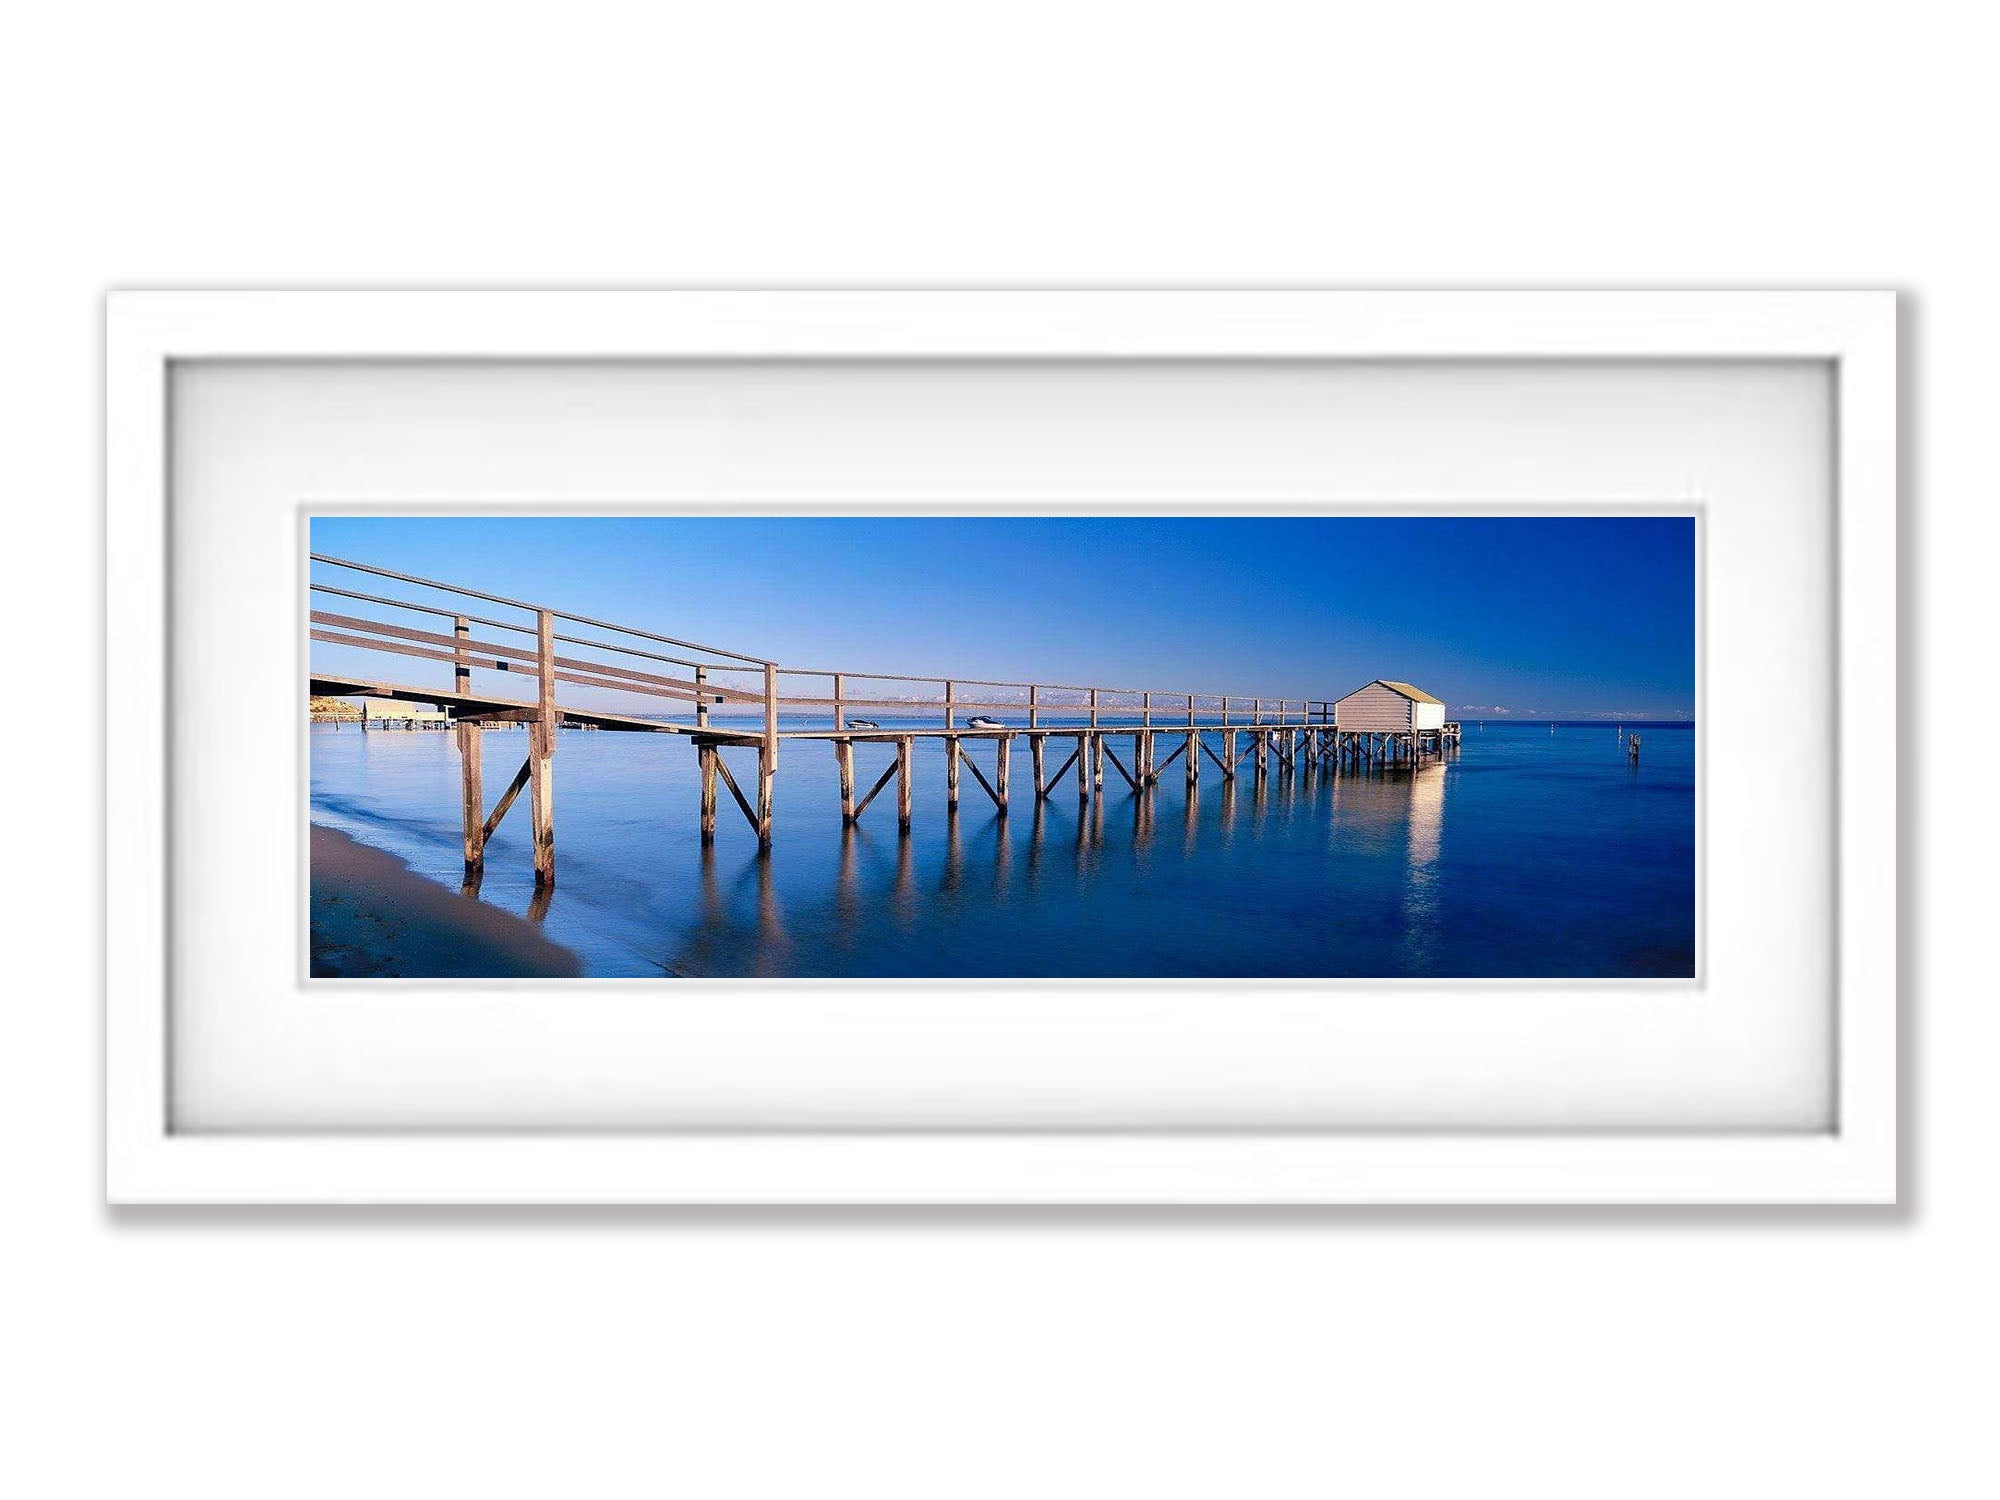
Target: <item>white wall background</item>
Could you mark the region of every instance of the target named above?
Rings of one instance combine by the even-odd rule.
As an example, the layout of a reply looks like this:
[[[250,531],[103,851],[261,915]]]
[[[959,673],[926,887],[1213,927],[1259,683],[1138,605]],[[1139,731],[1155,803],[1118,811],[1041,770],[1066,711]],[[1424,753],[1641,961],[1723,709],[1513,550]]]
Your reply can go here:
[[[1843,1495],[1992,1493],[1991,1394],[2000,1216],[1996,1011],[1986,968],[1992,817],[1982,509],[2000,489],[1993,415],[2000,298],[1990,197],[1991,51],[1965,6],[1681,5],[1653,16],[1599,6],[1011,5],[971,21],[940,5],[502,8],[358,3],[315,9],[192,3],[42,6],[11,14],[0,56],[0,153],[9,226],[0,243],[0,533],[15,663],[47,717],[7,725],[9,858],[0,867],[11,983],[0,1007],[0,1490],[33,1496],[770,1495]],[[721,282],[1895,285],[1907,290],[1906,695],[1968,689],[1975,711],[1952,735],[1905,743],[1908,1207],[1896,1214],[676,1215],[105,1214],[98,1185],[99,730],[98,296],[107,285]]]

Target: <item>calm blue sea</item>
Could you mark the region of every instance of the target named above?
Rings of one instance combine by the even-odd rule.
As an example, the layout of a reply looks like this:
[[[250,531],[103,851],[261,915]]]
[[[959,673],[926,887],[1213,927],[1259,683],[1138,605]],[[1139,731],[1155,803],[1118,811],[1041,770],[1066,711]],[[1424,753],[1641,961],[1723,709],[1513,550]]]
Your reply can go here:
[[[785,743],[776,782],[775,851],[760,861],[748,826],[723,790],[714,850],[698,845],[696,753],[680,736],[563,731],[556,759],[557,885],[544,910],[535,910],[525,794],[492,840],[476,899],[536,918],[596,976],[1113,976],[1576,977],[1693,975],[1696,931],[1695,731],[1688,725],[1633,724],[1645,741],[1635,770],[1611,723],[1467,723],[1461,754],[1419,770],[1271,779],[1257,797],[1245,764],[1233,795],[1207,759],[1193,803],[1176,762],[1142,805],[1107,764],[1104,798],[1080,816],[1072,772],[1048,804],[1035,807],[1026,741],[1013,746],[1013,814],[1003,822],[968,772],[956,821],[945,816],[943,746],[918,742],[913,837],[898,839],[892,782],[851,835],[841,828],[833,753],[825,743]],[[456,889],[462,883],[455,739],[437,732],[360,732],[352,724],[311,734],[311,814]],[[521,763],[525,734],[488,732],[484,777],[490,806]],[[856,749],[858,795],[892,759],[888,745]],[[753,787],[754,757],[730,752],[740,783]],[[993,747],[967,743],[991,780]],[[1071,747],[1051,742],[1051,772]],[[1111,741],[1129,766],[1129,741]]]

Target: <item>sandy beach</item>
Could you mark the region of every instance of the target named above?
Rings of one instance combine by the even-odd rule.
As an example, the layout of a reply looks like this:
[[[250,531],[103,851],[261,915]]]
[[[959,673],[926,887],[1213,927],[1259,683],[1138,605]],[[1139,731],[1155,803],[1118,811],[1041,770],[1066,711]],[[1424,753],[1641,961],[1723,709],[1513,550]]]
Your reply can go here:
[[[311,830],[310,970],[312,977],[575,977],[583,972],[577,954],[548,940],[533,923],[420,877],[394,856],[361,844],[333,829],[314,823]]]

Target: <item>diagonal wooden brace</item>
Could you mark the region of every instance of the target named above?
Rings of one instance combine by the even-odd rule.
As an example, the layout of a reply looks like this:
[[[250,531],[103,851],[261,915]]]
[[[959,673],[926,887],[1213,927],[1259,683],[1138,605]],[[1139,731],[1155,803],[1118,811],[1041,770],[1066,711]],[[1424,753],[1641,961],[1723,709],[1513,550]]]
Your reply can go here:
[[[1119,760],[1114,750],[1099,737],[1099,744],[1102,754],[1110,761],[1132,790],[1138,791],[1138,782]]]
[[[900,764],[893,760],[870,790],[855,807],[852,815],[854,823],[858,823],[862,814],[875,797],[897,774]]]
[[[1000,796],[986,778],[970,755],[964,756],[964,764],[971,772],[992,801],[997,809],[1003,806]]]
[[[532,759],[524,761],[523,765],[497,803],[484,824],[481,835],[481,845],[489,839],[515,801],[528,783],[532,767]]]
[[[715,768],[745,817],[754,834],[761,831],[756,813],[735,780],[719,750],[714,760]]]
[[[1066,773],[1077,760],[1080,750],[1072,751],[1070,755],[1038,791],[1038,796],[1043,800],[1047,800],[1054,788],[1061,784]]]

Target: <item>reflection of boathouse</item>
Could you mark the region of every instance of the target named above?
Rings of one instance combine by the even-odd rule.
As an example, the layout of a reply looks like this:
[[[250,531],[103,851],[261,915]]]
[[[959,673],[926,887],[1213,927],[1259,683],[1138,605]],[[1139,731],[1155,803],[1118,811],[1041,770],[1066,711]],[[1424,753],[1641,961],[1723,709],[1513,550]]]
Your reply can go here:
[[[1460,725],[1446,720],[1444,702],[1406,682],[1378,679],[1336,701],[1334,711],[1337,745],[1341,757],[1364,761],[1413,760],[1426,753],[1441,753],[1458,742]]]

